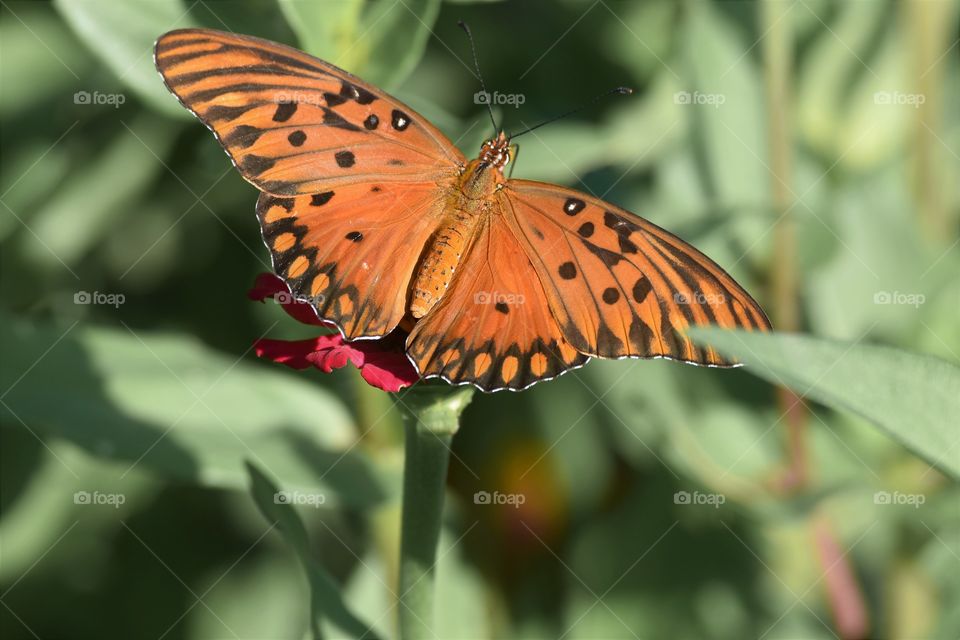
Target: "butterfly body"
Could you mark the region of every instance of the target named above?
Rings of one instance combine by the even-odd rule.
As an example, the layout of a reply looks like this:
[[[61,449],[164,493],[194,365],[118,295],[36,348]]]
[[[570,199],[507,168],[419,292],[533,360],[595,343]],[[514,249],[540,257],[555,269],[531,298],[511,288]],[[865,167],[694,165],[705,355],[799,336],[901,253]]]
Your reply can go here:
[[[169,89],[214,132],[241,174],[261,191],[256,210],[273,266],[294,294],[310,299],[319,318],[335,324],[347,340],[381,338],[402,327],[407,355],[421,376],[474,385],[486,391],[523,389],[585,364],[591,358],[668,358],[694,364],[725,367],[737,365],[685,336],[687,326],[708,325],[764,331],[771,327],[760,306],[720,266],[679,238],[644,219],[599,198],[556,185],[506,178],[502,170],[511,160],[510,140],[502,132],[484,143],[476,159],[468,160],[442,133],[408,106],[343,70],[287,46],[255,38],[205,29],[168,32],[156,42],[155,63]]]
[[[450,285],[464,255],[468,254],[482,226],[497,210],[492,199],[495,192],[501,188],[505,181],[501,168],[505,163],[494,149],[498,140],[506,140],[502,131],[498,138],[485,142],[481,150],[480,157],[463,166],[452,186],[444,187],[449,195],[444,199],[447,204],[437,231],[426,247],[412,287],[410,313],[415,320],[424,317],[441,298]]]

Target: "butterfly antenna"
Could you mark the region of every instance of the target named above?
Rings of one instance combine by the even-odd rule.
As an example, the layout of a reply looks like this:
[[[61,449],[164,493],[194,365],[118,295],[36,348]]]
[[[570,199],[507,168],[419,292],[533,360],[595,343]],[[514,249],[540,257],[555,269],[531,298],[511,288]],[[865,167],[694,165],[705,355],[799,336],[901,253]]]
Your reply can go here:
[[[481,86],[482,94],[486,99],[484,100],[494,129],[494,134],[497,134],[500,130],[496,122],[492,108],[490,96],[486,89],[484,81],[481,73],[474,41],[469,26],[461,20],[458,25],[466,34],[470,43],[475,69]]]
[[[628,87],[617,87],[599,95],[587,102],[576,108],[558,115],[527,129],[515,134],[510,134],[507,140],[512,140],[520,136],[553,122],[581,111],[597,102],[607,96],[616,94],[625,95],[633,94],[634,90]]]

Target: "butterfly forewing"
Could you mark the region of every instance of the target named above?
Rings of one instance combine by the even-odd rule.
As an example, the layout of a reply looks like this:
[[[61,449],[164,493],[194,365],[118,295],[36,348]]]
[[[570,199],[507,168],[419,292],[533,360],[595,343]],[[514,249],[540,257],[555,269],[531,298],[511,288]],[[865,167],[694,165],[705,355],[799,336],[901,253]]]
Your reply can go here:
[[[393,330],[405,314],[409,282],[423,247],[434,230],[441,211],[434,196],[436,185],[382,183],[371,185],[349,185],[317,194],[286,197],[261,194],[257,207],[265,243],[271,252],[274,269],[287,283],[293,293],[312,304],[321,318],[334,322],[348,339],[383,336]]]
[[[720,356],[714,349],[697,346],[684,332],[688,326],[713,325],[751,330],[769,330],[770,324],[760,307],[722,268],[693,247],[652,223],[603,201],[569,189],[538,182],[511,180],[499,196],[500,204],[515,228],[545,289],[549,305],[568,341],[581,353],[608,358],[635,357],[665,357],[697,364],[728,366],[737,364]]]
[[[447,175],[464,158],[445,136],[412,109],[343,70],[287,46],[256,38],[203,29],[186,29],[167,33],[156,42],[155,63],[169,89],[215,133],[243,176],[263,191],[277,195],[317,193],[347,184],[372,181],[430,182],[440,175]]]

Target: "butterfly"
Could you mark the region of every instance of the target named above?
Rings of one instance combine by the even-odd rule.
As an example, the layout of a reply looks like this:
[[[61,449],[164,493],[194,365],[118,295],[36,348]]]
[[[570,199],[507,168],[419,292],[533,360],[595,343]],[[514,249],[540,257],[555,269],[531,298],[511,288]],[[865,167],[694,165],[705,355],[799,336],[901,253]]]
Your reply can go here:
[[[405,352],[421,377],[474,385],[484,391],[520,390],[584,365],[590,358],[667,358],[700,365],[726,367],[738,365],[707,346],[698,346],[683,333],[687,327],[706,325],[764,331],[772,328],[759,304],[716,263],[673,234],[613,204],[559,185],[504,177],[504,170],[515,152],[503,131],[483,143],[476,159],[468,160],[447,137],[410,107],[342,69],[287,46],[258,38],[204,29],[181,29],[164,34],[155,45],[154,61],[168,89],[213,132],[243,177],[261,191],[256,210],[275,271],[300,299],[311,301],[319,318],[335,324],[346,340],[374,339],[405,330]]]

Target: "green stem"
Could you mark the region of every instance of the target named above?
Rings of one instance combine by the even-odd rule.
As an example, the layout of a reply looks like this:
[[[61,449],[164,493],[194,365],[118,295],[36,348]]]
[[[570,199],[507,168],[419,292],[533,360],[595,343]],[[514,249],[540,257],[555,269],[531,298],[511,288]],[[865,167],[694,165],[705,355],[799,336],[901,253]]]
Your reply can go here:
[[[429,385],[420,383],[399,400],[404,410],[405,454],[402,508],[399,588],[399,621],[400,637],[404,640],[437,637],[434,628],[434,580],[437,546],[441,530],[443,504],[451,441],[459,426],[459,415],[472,398],[473,388],[452,388],[446,385]]]
[[[794,35],[789,15],[791,7],[781,0],[766,0],[759,5],[761,22],[765,29],[766,36],[762,45],[766,89],[772,201],[777,220],[774,230],[774,239],[776,260],[773,273],[773,323],[776,331],[793,332],[800,329],[798,261],[798,243],[794,218],[791,214],[795,204],[791,186],[793,168],[791,114],[791,93]],[[781,408],[786,417],[787,444],[790,460],[788,469],[781,480],[783,490],[794,491],[804,488],[808,479],[806,440],[806,409],[799,396],[782,386],[777,392]]]

